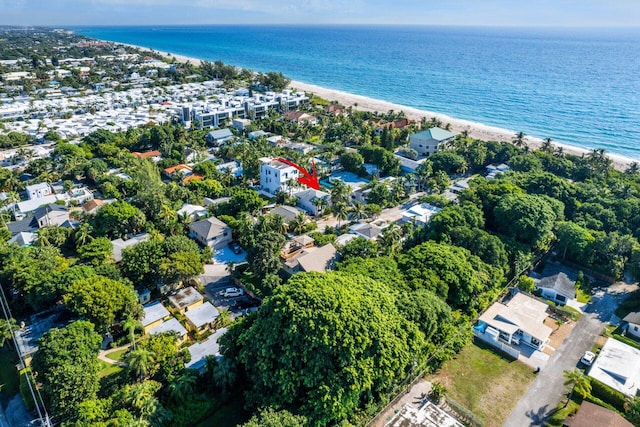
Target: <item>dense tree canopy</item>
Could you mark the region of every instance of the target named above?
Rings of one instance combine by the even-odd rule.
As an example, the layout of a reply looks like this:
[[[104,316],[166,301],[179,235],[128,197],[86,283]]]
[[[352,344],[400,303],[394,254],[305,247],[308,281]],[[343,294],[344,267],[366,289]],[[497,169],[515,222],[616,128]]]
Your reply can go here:
[[[78,280],[70,286],[64,300],[67,305],[71,310],[95,324],[97,329],[104,332],[116,321],[127,315],[138,318],[142,310],[138,300],[137,294],[131,286],[102,276],[94,276],[89,278]]]
[[[85,321],[77,321],[63,328],[50,330],[40,339],[38,351],[34,355],[31,366],[39,381],[43,383],[43,390],[53,414],[62,419],[73,419],[77,414],[77,408],[80,403],[86,400],[95,399],[99,387],[98,378],[99,364],[97,358],[102,339],[94,330],[93,324]]]
[[[243,363],[253,385],[251,399],[254,404],[261,405],[296,408],[301,414],[309,417],[315,425],[327,425],[349,418],[359,406],[376,398],[395,381],[405,376],[423,342],[422,334],[398,312],[392,292],[387,286],[367,278],[343,273],[302,273],[294,276],[265,301],[255,321],[240,337],[241,345],[239,360]]]

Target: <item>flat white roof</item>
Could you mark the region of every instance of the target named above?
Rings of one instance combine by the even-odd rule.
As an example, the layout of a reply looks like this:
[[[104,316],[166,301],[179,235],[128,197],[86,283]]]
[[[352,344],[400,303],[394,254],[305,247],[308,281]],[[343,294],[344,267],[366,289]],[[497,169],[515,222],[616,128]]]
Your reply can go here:
[[[217,309],[208,301],[201,305],[185,312],[185,316],[197,327],[204,325],[213,321],[218,317],[219,313]]]
[[[635,397],[640,387],[640,350],[623,343],[612,338],[609,338],[593,363],[589,371],[588,375],[615,389],[628,396]]]
[[[220,356],[218,340],[228,330],[225,328],[221,328],[202,342],[193,345],[188,347],[191,357],[190,362],[186,363],[185,366],[187,368],[199,370],[203,368],[207,356]]]
[[[169,311],[163,306],[161,302],[156,302],[143,306],[144,317],[142,321],[142,325],[146,326],[150,324],[165,317],[170,315]]]

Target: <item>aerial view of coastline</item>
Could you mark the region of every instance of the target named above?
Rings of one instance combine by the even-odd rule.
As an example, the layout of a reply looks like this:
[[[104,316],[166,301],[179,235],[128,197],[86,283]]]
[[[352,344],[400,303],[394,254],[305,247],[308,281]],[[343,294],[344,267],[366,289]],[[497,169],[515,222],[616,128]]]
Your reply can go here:
[[[530,2],[461,0],[427,6],[407,0],[384,2],[213,0],[62,0],[54,2],[0,2],[0,427],[54,426],[289,427],[320,426],[405,427],[640,426],[640,25],[640,6],[630,1],[561,0]]]

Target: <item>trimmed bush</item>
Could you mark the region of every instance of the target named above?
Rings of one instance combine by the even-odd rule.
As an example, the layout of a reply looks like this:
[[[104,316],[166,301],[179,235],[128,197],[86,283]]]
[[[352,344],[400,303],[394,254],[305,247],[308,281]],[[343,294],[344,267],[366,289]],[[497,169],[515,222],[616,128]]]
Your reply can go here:
[[[591,392],[591,396],[595,397],[612,406],[616,410],[620,412],[624,412],[627,399],[622,393],[612,388],[597,380],[590,378],[592,388]]]

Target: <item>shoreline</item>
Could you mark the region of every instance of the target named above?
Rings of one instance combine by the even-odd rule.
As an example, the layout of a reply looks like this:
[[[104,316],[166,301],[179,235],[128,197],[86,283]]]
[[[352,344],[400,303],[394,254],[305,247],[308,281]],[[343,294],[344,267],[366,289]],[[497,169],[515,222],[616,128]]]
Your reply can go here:
[[[357,110],[383,113],[391,110],[404,112],[407,118],[418,121],[425,117],[429,119],[433,117],[451,125],[451,131],[457,134],[466,130],[471,138],[487,141],[494,141],[511,142],[517,131],[511,130],[463,119],[452,117],[442,113],[433,112],[391,102],[334,89],[327,88],[309,83],[291,80],[289,87],[293,89],[311,93],[330,101],[336,101],[346,107],[352,106]],[[132,44],[116,42],[110,42],[117,44],[157,53],[166,57],[171,57],[178,62],[187,63],[199,66],[204,60]],[[614,169],[623,171],[631,164],[640,160],[606,151],[606,156],[612,160]],[[556,148],[561,148],[565,154],[580,156],[589,154],[592,150],[552,140],[552,145]],[[526,145],[532,149],[538,149],[543,143],[543,138],[526,135],[525,140]]]

